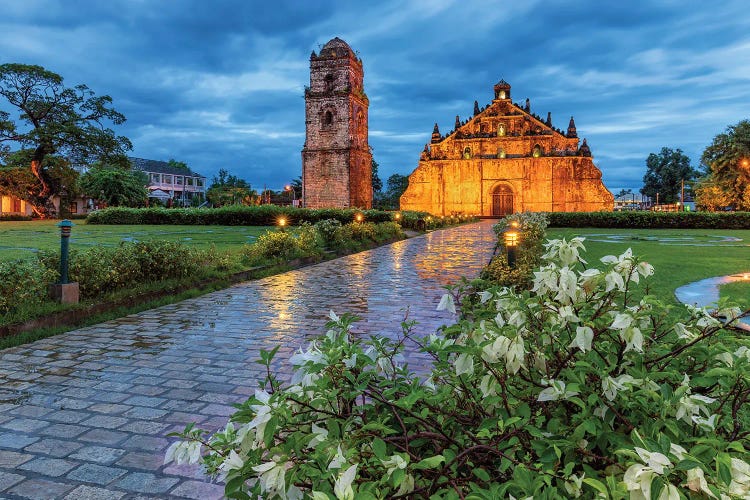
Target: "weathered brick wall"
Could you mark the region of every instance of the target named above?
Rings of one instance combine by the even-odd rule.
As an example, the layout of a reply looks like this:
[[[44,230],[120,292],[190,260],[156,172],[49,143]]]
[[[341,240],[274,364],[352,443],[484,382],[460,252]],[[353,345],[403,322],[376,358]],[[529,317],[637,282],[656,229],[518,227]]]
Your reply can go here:
[[[302,152],[303,170],[303,205],[310,208],[339,207],[351,207],[372,208],[371,157],[368,142],[367,112],[369,103],[363,89],[363,65],[346,43],[336,38],[324,46],[319,55],[312,53],[310,61],[310,85],[305,94],[306,106],[306,141]]]

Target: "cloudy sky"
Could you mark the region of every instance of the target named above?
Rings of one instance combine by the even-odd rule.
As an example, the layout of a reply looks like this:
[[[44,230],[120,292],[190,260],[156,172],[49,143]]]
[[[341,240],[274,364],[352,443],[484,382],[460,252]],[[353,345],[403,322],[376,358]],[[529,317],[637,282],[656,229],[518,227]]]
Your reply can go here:
[[[599,1],[418,0],[414,1],[228,0],[0,0],[0,61],[41,65],[63,76],[67,84],[85,83],[99,94],[109,94],[128,121],[116,131],[134,142],[133,156],[164,160],[175,157],[210,178],[222,167],[248,180],[254,187],[278,189],[301,173],[301,151],[304,141],[304,86],[309,83],[309,55],[336,35],[347,41],[364,61],[366,91],[370,98],[370,142],[383,179],[394,173],[407,174],[413,170],[436,121],[444,133],[452,128],[457,113],[464,119],[472,113],[474,99],[482,106],[491,101],[493,84],[502,78],[512,84],[512,96],[518,103],[530,97],[533,112],[543,116],[551,110],[554,125],[563,129],[574,114],[580,138],[586,136],[609,189],[640,188],[647,155],[665,146],[684,150],[697,166],[703,148],[728,125],[750,117],[750,15],[746,0],[621,2]]]

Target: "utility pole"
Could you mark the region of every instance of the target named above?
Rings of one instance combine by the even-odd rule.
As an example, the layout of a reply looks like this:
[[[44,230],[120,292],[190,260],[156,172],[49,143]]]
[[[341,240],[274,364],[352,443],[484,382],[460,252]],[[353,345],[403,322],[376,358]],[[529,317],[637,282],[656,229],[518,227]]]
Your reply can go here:
[[[681,210],[683,211],[685,210],[685,206],[684,187],[684,179],[682,179],[681,182]]]

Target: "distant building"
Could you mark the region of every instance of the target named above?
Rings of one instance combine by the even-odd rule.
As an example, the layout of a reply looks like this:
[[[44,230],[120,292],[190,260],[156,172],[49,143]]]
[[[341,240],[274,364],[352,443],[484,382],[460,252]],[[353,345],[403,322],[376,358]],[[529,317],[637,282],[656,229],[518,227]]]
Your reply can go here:
[[[168,162],[131,157],[129,158],[133,169],[141,171],[148,175],[149,182],[147,186],[150,193],[150,197],[165,200],[171,199],[188,205],[196,197],[205,201],[206,183],[206,177],[189,170],[173,167]]]
[[[310,57],[310,86],[305,90],[306,138],[302,153],[303,206],[310,208],[339,208],[354,207],[368,209],[372,207],[372,157],[368,143],[368,111],[369,101],[363,89],[363,64],[348,44],[339,38],[334,38],[324,45],[318,55],[313,51]]]
[[[472,117],[462,122],[457,115],[454,130],[443,136],[435,123],[430,144],[425,145],[417,167],[409,177],[409,186],[399,201],[401,210],[425,211],[437,215],[459,213],[498,216],[527,211],[563,212],[568,211],[612,211],[614,197],[603,185],[601,171],[594,165],[590,148],[585,138],[580,144],[572,116],[566,130],[554,128],[549,112],[546,119],[531,112],[529,100],[524,105],[511,102],[511,86],[502,80],[494,86],[494,100],[482,110],[475,100]]]
[[[6,195],[0,195],[0,215],[15,215],[32,216],[31,204],[17,198]]]
[[[645,196],[639,193],[628,193],[620,196],[616,196],[614,199],[614,211],[635,210],[642,210],[647,209],[650,205]]]

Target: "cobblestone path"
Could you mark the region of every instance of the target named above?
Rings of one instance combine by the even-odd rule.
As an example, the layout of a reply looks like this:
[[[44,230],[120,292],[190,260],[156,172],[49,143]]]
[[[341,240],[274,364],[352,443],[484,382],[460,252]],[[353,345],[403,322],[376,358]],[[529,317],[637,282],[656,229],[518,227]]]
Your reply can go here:
[[[196,298],[50,338],[0,352],[0,498],[60,498],[73,499],[178,498],[208,499],[221,497],[223,486],[210,483],[196,467],[163,465],[163,454],[170,441],[164,435],[194,421],[207,430],[222,428],[233,409],[230,404],[244,400],[258,385],[260,366],[254,363],[260,349],[270,349],[281,343],[279,370],[288,375],[284,361],[309,338],[322,332],[329,310],[354,313],[364,318],[354,329],[362,334],[396,335],[404,315],[419,322],[414,333],[427,334],[451,320],[449,313],[434,311],[445,284],[456,283],[461,276],[474,277],[488,260],[494,243],[489,221],[430,233],[369,251],[236,286]],[[411,354],[410,363],[419,364],[420,360]]]

